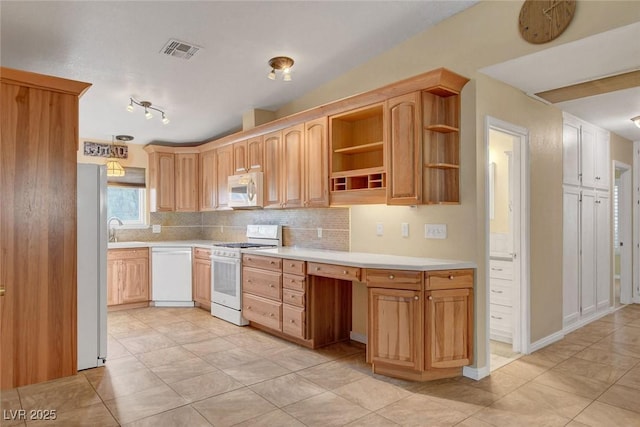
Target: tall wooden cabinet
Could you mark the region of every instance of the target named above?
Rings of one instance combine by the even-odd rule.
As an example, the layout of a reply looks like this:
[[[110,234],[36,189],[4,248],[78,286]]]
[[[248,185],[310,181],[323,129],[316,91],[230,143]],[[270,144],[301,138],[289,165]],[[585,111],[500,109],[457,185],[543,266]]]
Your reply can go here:
[[[75,374],[77,370],[76,187],[76,172],[78,141],[78,100],[91,84],[1,67],[0,75],[0,290],[0,389],[6,389],[46,381]]]
[[[304,168],[305,194],[304,207],[329,207],[329,154],[328,131],[328,120],[325,116],[305,123],[304,150]]]
[[[216,166],[217,198],[216,207],[219,209],[228,207],[228,189],[227,185],[228,177],[233,174],[233,153],[232,146],[225,146],[216,150]]]
[[[217,205],[218,190],[217,183],[217,155],[216,150],[210,150],[200,153],[199,176],[198,182],[200,195],[199,196],[199,211],[211,211],[216,209]]]

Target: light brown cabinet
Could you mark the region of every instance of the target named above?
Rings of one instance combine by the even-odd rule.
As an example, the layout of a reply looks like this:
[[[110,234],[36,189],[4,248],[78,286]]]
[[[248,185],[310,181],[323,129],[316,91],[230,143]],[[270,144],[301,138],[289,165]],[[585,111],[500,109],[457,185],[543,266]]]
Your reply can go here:
[[[304,261],[284,259],[283,262],[283,278],[282,282],[283,290],[282,296],[283,308],[282,333],[301,339],[306,339],[309,335],[307,327],[307,306],[308,284],[306,277],[306,264]]]
[[[199,248],[193,248],[193,258],[192,287],[193,298],[196,305],[207,310],[211,310],[211,269],[212,265],[211,260],[211,252],[209,249]]]
[[[304,204],[304,178],[305,174],[304,165],[304,145],[305,137],[304,124],[300,124],[283,130],[281,147],[282,151],[281,158],[283,163],[281,170],[282,177],[281,181],[283,186],[282,192],[283,196],[282,207],[293,208],[302,207]]]
[[[175,167],[174,154],[167,152],[150,152],[148,161],[149,167],[149,199],[151,212],[167,212],[175,210]]]
[[[387,101],[388,118],[387,171],[387,187],[386,202],[390,205],[413,205],[422,203],[422,143],[421,120],[421,97],[420,91],[392,98]]]
[[[130,249],[112,249],[108,251],[107,267],[107,306],[138,303],[137,306],[147,306],[149,299],[149,252],[148,248],[134,248]]]
[[[328,131],[328,121],[327,116],[305,123],[304,148],[304,158],[303,173],[305,190],[304,203],[305,207],[329,207],[329,154]]]
[[[283,199],[282,192],[281,178],[282,174],[281,169],[281,148],[282,132],[278,131],[264,135],[264,157],[263,174],[264,193],[263,200],[265,208],[280,208]]]
[[[228,189],[227,185],[228,177],[233,174],[233,153],[232,146],[225,146],[216,150],[216,171],[217,193],[217,200],[216,207],[219,209],[228,207]]]
[[[420,272],[367,269],[365,273],[365,280],[369,289],[369,344],[367,348],[367,360],[372,363],[373,372],[414,380],[425,380],[450,377],[460,375],[460,368],[472,363],[473,322],[472,318],[473,296],[473,270],[459,270],[424,272],[424,283]]]
[[[277,331],[282,332],[282,259],[254,255],[244,254],[243,259],[242,290],[242,309],[244,318],[250,321]]]
[[[216,209],[217,205],[217,195],[218,193],[216,168],[217,170],[217,155],[216,150],[210,150],[200,153],[199,182],[199,188],[200,192],[199,201],[199,211],[212,211]]]
[[[193,147],[171,147],[148,145],[143,148],[148,152],[149,168],[149,199],[151,212],[168,212],[172,211],[187,212],[194,212],[199,210],[199,192],[198,188],[199,180],[199,156],[198,149]]]
[[[233,154],[234,174],[243,174],[249,172],[255,172],[262,171],[263,159],[263,138],[261,135],[244,141],[237,142],[233,144]]]
[[[198,172],[199,160],[199,156],[197,152],[194,153],[176,153],[174,158],[175,164],[175,210],[178,212],[195,212],[199,210],[198,195],[198,183],[199,177]]]

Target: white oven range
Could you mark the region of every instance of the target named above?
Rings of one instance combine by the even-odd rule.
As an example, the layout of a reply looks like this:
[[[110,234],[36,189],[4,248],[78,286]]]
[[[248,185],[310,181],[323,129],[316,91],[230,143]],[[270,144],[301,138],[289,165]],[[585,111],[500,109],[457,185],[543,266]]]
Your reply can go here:
[[[281,225],[247,225],[247,242],[220,243],[215,245],[211,257],[212,262],[211,303],[211,315],[240,326],[248,325],[248,321],[242,317],[242,258],[241,249],[271,247],[282,245]]]

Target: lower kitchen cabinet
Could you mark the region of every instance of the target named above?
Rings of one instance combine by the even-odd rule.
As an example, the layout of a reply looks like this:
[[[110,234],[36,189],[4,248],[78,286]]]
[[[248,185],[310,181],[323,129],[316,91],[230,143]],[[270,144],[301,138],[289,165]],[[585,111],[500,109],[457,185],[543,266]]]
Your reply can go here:
[[[203,248],[193,248],[193,278],[192,280],[193,286],[192,290],[193,294],[194,302],[200,307],[207,310],[211,310],[211,251]]]
[[[369,288],[369,315],[372,320],[368,338],[368,349],[371,361],[375,364],[388,364],[420,372],[423,368],[423,338],[424,334],[423,325],[423,302],[421,298],[421,291],[375,288]]]
[[[367,359],[376,373],[412,380],[428,380],[459,376],[461,367],[471,364],[473,351],[473,270],[430,271],[424,273],[424,282],[420,272],[366,269],[364,280],[369,288],[369,343],[367,349]]]
[[[148,248],[132,248],[130,249],[111,249],[108,251],[107,270],[107,306],[114,306],[128,304],[134,304],[142,306],[148,305],[149,299],[149,252]]]

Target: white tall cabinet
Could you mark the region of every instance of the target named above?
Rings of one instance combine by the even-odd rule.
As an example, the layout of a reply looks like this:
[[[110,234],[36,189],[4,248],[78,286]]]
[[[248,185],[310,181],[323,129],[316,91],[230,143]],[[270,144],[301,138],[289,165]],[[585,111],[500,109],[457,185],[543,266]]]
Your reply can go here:
[[[563,323],[565,329],[584,324],[602,312],[608,310],[611,304],[610,212],[610,166],[609,133],[577,118],[565,113],[564,118],[563,147]]]

